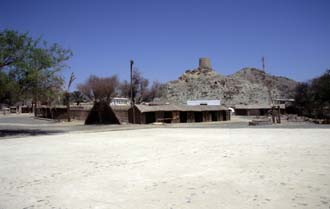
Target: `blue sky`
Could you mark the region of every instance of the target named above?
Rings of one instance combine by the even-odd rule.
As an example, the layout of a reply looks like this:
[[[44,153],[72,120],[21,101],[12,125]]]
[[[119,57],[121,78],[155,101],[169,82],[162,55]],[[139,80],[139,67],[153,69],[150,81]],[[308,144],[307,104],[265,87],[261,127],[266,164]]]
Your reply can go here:
[[[58,0],[49,1],[41,0],[1,0],[0,15],[0,29],[7,28],[30,33],[34,38],[39,36],[51,43],[58,43],[65,48],[70,48],[74,54],[73,58],[68,62],[70,69],[66,69],[64,75],[68,76],[73,71],[77,78],[76,84],[83,81],[91,74],[106,76],[116,74],[122,79],[129,79],[129,60],[134,58],[136,67],[150,80],[166,81],[176,79],[186,70],[198,66],[198,57],[210,57],[215,70],[221,74],[226,75],[233,73],[244,67],[256,67],[261,68],[261,57],[265,55],[266,63],[266,71],[275,75],[282,75],[299,81],[303,81],[319,75],[330,67],[330,0],[192,0],[165,0],[161,1],[153,0],[84,0],[80,1]]]

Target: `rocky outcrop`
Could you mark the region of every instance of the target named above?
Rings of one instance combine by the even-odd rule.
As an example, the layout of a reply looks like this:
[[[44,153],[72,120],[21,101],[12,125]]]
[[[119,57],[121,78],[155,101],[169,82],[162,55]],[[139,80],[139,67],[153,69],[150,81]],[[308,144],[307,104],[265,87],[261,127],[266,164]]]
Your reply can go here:
[[[188,70],[176,80],[167,83],[167,90],[166,99],[175,103],[186,103],[187,100],[200,99],[220,99],[222,104],[230,106],[230,105],[243,104],[270,104],[273,98],[288,98],[292,97],[295,88],[297,84],[295,81],[284,77],[270,75],[262,71],[255,68],[244,68],[234,74],[227,76],[220,75],[209,66],[205,67],[205,61],[200,61],[200,66],[196,69]]]

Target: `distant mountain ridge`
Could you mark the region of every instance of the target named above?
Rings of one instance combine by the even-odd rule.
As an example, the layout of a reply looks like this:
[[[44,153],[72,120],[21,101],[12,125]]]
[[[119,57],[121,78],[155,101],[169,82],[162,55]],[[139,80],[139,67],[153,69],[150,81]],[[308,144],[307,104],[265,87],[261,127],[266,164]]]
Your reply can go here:
[[[209,61],[201,60],[198,69],[188,70],[176,80],[167,83],[167,88],[166,99],[174,103],[181,103],[185,104],[187,100],[200,99],[220,99],[222,104],[230,106],[241,104],[271,104],[272,99],[281,98],[292,98],[297,82],[286,77],[270,75],[261,70],[254,68],[244,68],[233,74],[228,76],[221,75],[212,69]]]

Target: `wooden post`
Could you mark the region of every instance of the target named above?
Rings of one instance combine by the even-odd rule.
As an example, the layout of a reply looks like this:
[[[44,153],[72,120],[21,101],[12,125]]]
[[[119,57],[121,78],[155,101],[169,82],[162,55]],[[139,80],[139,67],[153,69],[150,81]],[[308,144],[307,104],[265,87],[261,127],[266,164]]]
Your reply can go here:
[[[67,118],[68,122],[71,122],[70,111],[70,93],[68,92],[65,93],[66,98],[67,112]]]
[[[70,111],[70,94],[69,90],[73,82],[76,78],[74,75],[74,74],[72,71],[68,85],[68,88],[66,93],[67,107],[67,118],[68,122],[71,122]]]
[[[135,107],[134,109],[135,102],[133,96],[133,88],[132,84],[133,76],[133,67],[134,61],[132,60],[130,60],[130,88],[131,104],[132,110],[133,114],[132,112],[133,118],[132,117],[133,121],[133,124],[135,124]]]
[[[280,104],[278,107],[278,122],[280,125],[281,121],[281,117],[280,108]]]

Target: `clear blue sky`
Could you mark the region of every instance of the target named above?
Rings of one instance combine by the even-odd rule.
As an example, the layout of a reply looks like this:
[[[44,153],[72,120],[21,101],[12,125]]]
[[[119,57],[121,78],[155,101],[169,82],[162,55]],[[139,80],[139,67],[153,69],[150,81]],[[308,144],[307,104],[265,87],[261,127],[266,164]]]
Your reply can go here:
[[[186,70],[197,66],[199,57],[211,57],[213,67],[221,74],[227,75],[235,72],[244,67],[256,67],[261,68],[261,57],[266,56],[266,70],[272,74],[286,76],[299,81],[303,81],[319,75],[330,67],[330,0],[169,0],[158,1],[154,0],[86,0],[80,1],[58,0],[1,0],[0,15],[0,29],[7,28],[29,33],[34,37],[41,36],[50,43],[55,42],[73,50],[75,56],[67,63],[72,67],[66,70],[65,75],[69,75],[71,71],[75,72],[77,79],[76,83],[82,82],[91,74],[106,76],[116,74],[122,79],[129,79],[129,60],[134,58],[136,65],[145,76],[151,80],[166,81],[176,79]]]

